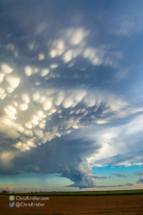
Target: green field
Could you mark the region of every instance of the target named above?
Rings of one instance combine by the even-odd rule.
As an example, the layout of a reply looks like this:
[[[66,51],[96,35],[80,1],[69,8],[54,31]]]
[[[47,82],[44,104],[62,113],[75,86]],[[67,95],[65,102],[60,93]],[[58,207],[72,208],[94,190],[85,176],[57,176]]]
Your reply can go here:
[[[0,195],[16,195],[21,196],[19,195],[24,196],[98,196],[115,195],[136,195],[143,194],[143,190],[123,190],[119,191],[98,191],[82,192],[50,192],[42,193],[42,192],[40,193],[36,192],[38,193],[32,192],[34,193],[0,193]]]

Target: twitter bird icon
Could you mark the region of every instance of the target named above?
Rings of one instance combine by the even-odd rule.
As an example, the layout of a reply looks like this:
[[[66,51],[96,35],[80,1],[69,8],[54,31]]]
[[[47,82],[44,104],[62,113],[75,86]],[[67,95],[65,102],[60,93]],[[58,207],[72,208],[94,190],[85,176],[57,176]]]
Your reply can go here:
[[[9,203],[10,208],[11,207],[14,207],[15,203],[16,202],[11,202],[13,203]]]

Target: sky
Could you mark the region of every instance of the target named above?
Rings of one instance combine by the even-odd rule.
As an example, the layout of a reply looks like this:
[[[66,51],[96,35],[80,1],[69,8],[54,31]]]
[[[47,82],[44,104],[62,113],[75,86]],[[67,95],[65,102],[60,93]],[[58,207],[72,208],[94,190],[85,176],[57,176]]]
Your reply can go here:
[[[1,32],[0,77],[0,191],[4,189],[12,191],[82,191],[143,189],[143,93],[143,62],[142,58],[143,54],[143,15],[142,11],[143,1],[93,0],[28,0],[2,0],[0,8]]]

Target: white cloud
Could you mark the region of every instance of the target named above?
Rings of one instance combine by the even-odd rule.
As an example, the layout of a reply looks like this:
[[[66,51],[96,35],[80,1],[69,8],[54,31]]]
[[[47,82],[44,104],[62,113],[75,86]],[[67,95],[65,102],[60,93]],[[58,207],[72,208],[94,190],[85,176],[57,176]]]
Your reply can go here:
[[[31,76],[33,72],[31,67],[30,66],[26,66],[25,68],[25,72],[26,76]]]
[[[5,74],[1,73],[0,74],[0,83],[4,82],[3,81],[3,79]]]
[[[46,110],[50,109],[52,105],[51,101],[47,100],[43,102],[42,105],[43,109]]]
[[[24,111],[28,109],[28,105],[25,103],[19,105],[20,110]]]
[[[30,99],[28,94],[23,94],[22,93],[21,98],[23,101],[23,102],[28,103],[30,102]]]
[[[38,56],[38,60],[44,60],[45,56],[44,54],[40,53]]]
[[[10,87],[15,88],[17,88],[20,82],[20,79],[18,77],[8,76],[10,75],[6,76],[6,80],[10,86]]]
[[[45,76],[49,73],[49,69],[44,69],[41,71],[41,75],[42,77]]]
[[[3,63],[2,65],[1,63],[1,71],[6,74],[9,73],[11,73],[13,71],[13,67],[12,69],[9,65]]]
[[[74,50],[68,50],[63,56],[64,63],[65,62],[67,62],[71,60],[72,59],[73,51]]]

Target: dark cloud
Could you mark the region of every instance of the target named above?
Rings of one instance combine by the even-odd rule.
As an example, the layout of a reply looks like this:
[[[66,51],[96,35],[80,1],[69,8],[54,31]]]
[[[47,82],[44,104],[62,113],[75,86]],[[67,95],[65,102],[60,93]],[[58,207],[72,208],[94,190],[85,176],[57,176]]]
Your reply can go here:
[[[127,183],[123,185],[118,185],[119,187],[122,186],[133,186],[133,184],[131,183]]]
[[[143,175],[143,172],[135,172],[135,175],[139,176]]]
[[[136,183],[136,184],[143,183],[143,179],[141,177]]]
[[[117,185],[113,185],[109,186],[111,185],[107,186],[95,186],[98,187],[102,188],[115,187],[120,187],[129,186],[133,186],[133,184],[129,183],[125,184],[120,185],[122,184]]]
[[[119,173],[117,174],[112,174],[118,177],[128,177],[126,175]]]
[[[58,139],[54,139],[47,143],[30,150],[31,151],[21,153],[21,155],[16,157],[11,161],[12,163],[11,172],[14,174],[20,174],[20,171],[27,172],[32,172],[39,173],[41,172],[46,174],[49,173],[56,173],[60,174],[59,177],[65,177],[69,178],[73,183],[74,181],[73,187],[79,187],[81,188],[91,186],[89,187],[94,187],[95,183],[91,176],[91,168],[86,160],[86,156],[90,156],[93,150],[95,151],[99,149],[99,146],[91,147],[92,143],[90,143],[90,147],[87,146],[87,142],[75,139],[72,141],[66,136],[60,137],[60,144]],[[2,172],[4,174],[9,174],[9,169]]]
[[[108,178],[104,176],[98,177],[100,176],[92,176],[93,178],[98,179],[106,179]]]

